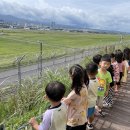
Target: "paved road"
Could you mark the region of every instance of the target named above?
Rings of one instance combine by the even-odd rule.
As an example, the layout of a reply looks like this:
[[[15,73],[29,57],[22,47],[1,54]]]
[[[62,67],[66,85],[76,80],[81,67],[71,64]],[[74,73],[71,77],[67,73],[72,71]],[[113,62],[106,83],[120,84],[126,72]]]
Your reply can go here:
[[[43,66],[43,73],[45,69],[46,71],[46,68],[53,69],[54,69],[67,66],[67,65],[71,65],[76,63],[80,63],[83,59],[84,57],[89,56],[96,54],[100,50],[96,49],[97,50],[92,49],[94,50],[89,50],[89,51],[87,50],[81,53],[70,56],[66,56],[55,59],[54,59],[43,61],[42,68]],[[18,82],[18,69],[14,69],[6,71],[0,73],[0,87],[4,86],[5,85],[10,83],[11,82]],[[34,64],[36,65],[26,66],[28,67],[23,67],[21,68],[22,78],[25,78],[29,76],[37,76],[39,72],[38,68],[38,64]]]

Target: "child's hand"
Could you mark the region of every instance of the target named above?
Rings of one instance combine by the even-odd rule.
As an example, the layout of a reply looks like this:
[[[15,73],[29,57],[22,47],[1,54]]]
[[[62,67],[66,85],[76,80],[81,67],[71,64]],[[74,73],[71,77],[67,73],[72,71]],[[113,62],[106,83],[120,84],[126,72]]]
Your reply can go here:
[[[64,97],[60,100],[63,101],[67,98],[65,97]]]
[[[71,100],[64,97],[63,99],[62,97],[62,101],[67,105],[69,105],[71,102]]]
[[[108,91],[106,91],[105,94],[106,97],[108,95]]]
[[[29,122],[32,127],[36,130],[38,130],[38,124],[35,118],[34,117],[30,119]]]

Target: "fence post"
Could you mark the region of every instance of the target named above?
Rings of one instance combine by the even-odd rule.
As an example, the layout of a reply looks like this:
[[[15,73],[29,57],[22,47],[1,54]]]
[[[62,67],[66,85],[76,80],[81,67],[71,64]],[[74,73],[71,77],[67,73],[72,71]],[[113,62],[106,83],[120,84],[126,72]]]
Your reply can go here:
[[[38,65],[37,63],[38,67],[37,65],[38,69],[38,80],[40,77],[40,56],[37,56],[37,61]]]
[[[23,57],[19,57],[17,58],[18,70],[18,77],[19,87],[21,87],[21,62],[23,59],[25,55],[21,56]]]
[[[107,45],[105,48],[105,52],[107,55],[108,50],[107,52]]]
[[[76,62],[75,59],[76,61],[75,49],[74,50],[74,65]]]
[[[40,78],[42,78],[42,54],[43,46],[42,42],[40,42]]]

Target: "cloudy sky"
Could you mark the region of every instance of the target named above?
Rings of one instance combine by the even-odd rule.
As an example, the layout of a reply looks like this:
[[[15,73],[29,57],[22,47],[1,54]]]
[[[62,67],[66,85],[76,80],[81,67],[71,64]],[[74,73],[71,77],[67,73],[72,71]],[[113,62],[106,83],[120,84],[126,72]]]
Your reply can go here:
[[[92,28],[101,29],[112,30],[125,31],[130,32],[130,0],[0,0],[0,14],[12,15],[21,18],[38,21],[54,21],[58,24],[75,25],[81,25],[85,27]]]

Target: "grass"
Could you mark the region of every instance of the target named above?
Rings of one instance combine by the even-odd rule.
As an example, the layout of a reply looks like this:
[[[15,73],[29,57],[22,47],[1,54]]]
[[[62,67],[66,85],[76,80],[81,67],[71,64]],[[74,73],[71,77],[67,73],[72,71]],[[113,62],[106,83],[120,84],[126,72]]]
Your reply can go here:
[[[9,94],[6,99],[0,98],[0,122],[3,122],[6,126],[6,130],[10,130],[10,129],[14,130],[24,123],[27,123],[28,121],[31,117],[41,115],[47,108],[49,104],[47,100],[42,98],[45,94],[44,89],[48,82],[49,83],[51,81],[55,81],[57,80],[65,84],[66,88],[66,96],[70,90],[70,80],[68,75],[68,71],[61,69],[62,70],[57,70],[53,71],[47,70],[44,76],[42,87],[39,83],[39,82],[34,79],[32,79],[30,78],[24,81],[22,86],[18,89],[17,93],[13,95]],[[2,95],[6,95],[6,91],[4,88],[3,92],[1,88],[0,93],[0,97],[2,97]],[[17,87],[16,85],[15,87]]]
[[[91,46],[107,45],[110,44],[117,42],[120,40],[120,35],[102,34],[80,33],[72,32],[44,31],[33,31],[13,30],[3,30],[3,31],[0,35],[0,70],[7,68],[9,68],[15,66],[15,61],[18,56],[26,55],[26,57],[23,61],[24,64],[31,64],[36,62],[37,60],[37,56],[39,55],[40,51],[40,46],[38,42],[36,41],[43,41],[43,58],[48,58],[59,55],[64,55],[70,53],[71,53],[75,50],[71,48],[75,48],[82,49],[88,48]],[[125,36],[125,40],[129,40],[130,38],[129,36]]]

